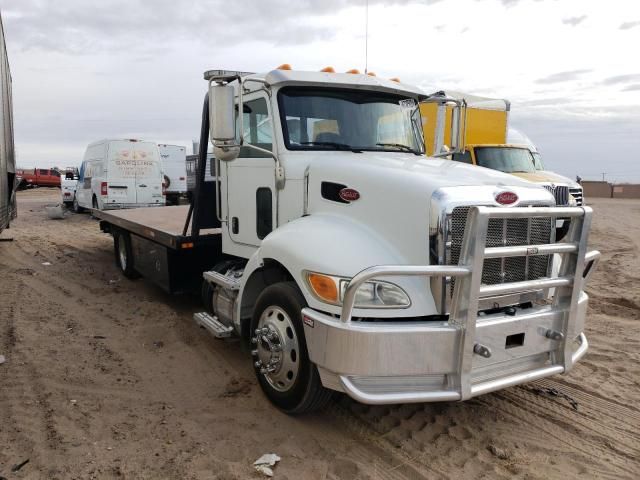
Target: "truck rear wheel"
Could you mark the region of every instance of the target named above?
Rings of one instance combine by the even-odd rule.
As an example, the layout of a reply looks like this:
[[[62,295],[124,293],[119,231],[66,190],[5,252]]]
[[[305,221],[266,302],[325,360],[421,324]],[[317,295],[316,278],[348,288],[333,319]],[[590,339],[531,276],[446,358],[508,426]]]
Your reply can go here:
[[[253,349],[252,353],[256,375],[262,389],[273,404],[288,414],[301,414],[321,409],[331,400],[333,392],[323,387],[316,366],[310,361],[307,350],[301,312],[306,305],[304,298],[294,282],[282,282],[267,287],[258,298],[251,323]]]
[[[114,234],[114,248],[116,264],[127,278],[132,279],[139,278],[139,275],[134,268],[131,241],[129,234],[125,232],[115,231]]]

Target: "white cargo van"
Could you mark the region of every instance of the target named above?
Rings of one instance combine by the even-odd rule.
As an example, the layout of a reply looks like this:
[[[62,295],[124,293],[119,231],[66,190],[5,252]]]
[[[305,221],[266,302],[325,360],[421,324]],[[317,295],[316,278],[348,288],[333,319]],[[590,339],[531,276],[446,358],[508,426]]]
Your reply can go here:
[[[79,212],[86,208],[91,208],[100,210],[165,205],[165,200],[162,183],[163,179],[159,151],[156,143],[131,139],[113,139],[94,142],[88,146],[81,167],[74,202],[74,211]]]
[[[167,203],[177,205],[181,196],[186,196],[187,190],[186,148],[183,146],[162,144],[158,144],[164,178],[164,184]]]

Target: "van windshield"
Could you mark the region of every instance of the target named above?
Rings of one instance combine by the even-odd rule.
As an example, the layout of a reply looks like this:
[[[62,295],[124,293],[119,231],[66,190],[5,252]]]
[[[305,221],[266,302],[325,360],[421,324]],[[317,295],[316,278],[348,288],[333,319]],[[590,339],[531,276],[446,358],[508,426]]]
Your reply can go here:
[[[475,152],[477,165],[496,170],[509,173],[525,172],[523,173],[535,172],[534,160],[529,150],[522,148],[488,147],[476,147]]]
[[[289,87],[281,90],[279,94],[279,104],[286,147],[291,150],[334,150],[408,152],[422,155],[424,151],[421,120],[417,100],[390,93],[333,88]]]

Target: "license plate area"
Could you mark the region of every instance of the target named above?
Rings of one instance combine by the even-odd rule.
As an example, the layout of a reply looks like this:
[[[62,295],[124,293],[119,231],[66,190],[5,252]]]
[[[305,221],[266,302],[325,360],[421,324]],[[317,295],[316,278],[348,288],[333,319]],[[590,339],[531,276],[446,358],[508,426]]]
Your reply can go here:
[[[548,311],[544,312],[530,313],[525,314],[521,313],[514,316],[506,316],[500,315],[494,318],[479,320],[476,326],[476,334],[474,344],[480,344],[490,349],[492,355],[487,358],[474,354],[473,359],[473,368],[484,367],[493,364],[512,361],[525,357],[551,352],[559,348],[560,342],[548,338],[545,333],[550,330],[562,331],[562,318],[561,313]]]
[[[506,336],[505,349],[520,347],[524,345],[525,333],[514,334]]]

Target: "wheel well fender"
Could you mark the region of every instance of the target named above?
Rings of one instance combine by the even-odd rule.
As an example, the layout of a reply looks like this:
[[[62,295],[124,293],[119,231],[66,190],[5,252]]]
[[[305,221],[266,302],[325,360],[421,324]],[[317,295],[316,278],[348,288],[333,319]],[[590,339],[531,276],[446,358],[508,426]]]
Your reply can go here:
[[[271,258],[261,259],[257,251],[251,258],[247,264],[244,275],[246,279],[243,283],[239,292],[237,308],[237,317],[239,320],[239,328],[242,339],[248,343],[250,339],[250,332],[249,330],[254,307],[258,297],[266,287],[273,284],[286,281],[295,281],[288,269],[278,261]]]
[[[289,275],[290,279],[296,282],[310,307],[332,314],[339,314],[342,307],[321,302],[313,295],[306,282],[304,271],[310,271],[350,278],[366,268],[379,265],[407,265],[428,263],[428,251],[425,246],[424,259],[411,258],[399,250],[396,246],[371,228],[342,216],[325,214],[317,214],[296,219],[280,227],[265,238],[248,263],[246,273],[252,272],[270,259]],[[429,278],[423,277],[399,277],[391,277],[389,280],[404,289],[411,299],[411,306],[403,310],[402,317],[433,315],[438,313],[431,291]],[[366,316],[374,315],[379,318],[399,316],[399,311],[378,309],[374,312],[360,312]],[[251,303],[242,301],[245,307]]]

